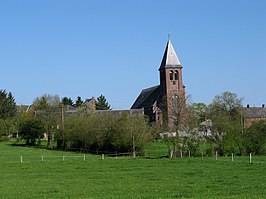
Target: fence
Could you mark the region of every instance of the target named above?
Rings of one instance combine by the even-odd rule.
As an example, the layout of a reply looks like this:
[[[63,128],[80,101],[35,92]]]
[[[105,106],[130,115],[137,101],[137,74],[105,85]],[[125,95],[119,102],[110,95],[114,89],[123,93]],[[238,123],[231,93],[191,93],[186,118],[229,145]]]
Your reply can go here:
[[[85,154],[77,155],[68,155],[66,154],[54,156],[45,155],[37,156],[31,156],[25,155],[9,157],[0,157],[0,163],[30,163],[37,162],[41,163],[46,162],[70,162],[74,161],[77,162],[92,161],[96,161],[110,159],[129,159],[133,158],[131,153],[110,153],[105,154],[103,153],[98,155],[89,155]],[[190,151],[184,153],[184,151],[180,151],[178,156],[174,157],[171,153],[171,159],[179,160],[186,159],[193,160],[197,160],[201,159],[203,161],[210,160],[218,162],[230,162],[253,163],[259,163],[266,164],[266,156],[254,156],[250,153],[249,156],[236,156],[232,153],[231,155],[223,156],[219,156],[217,152],[212,156],[207,156],[202,151],[201,157],[197,156],[197,157],[193,156]],[[156,156],[151,156],[146,153],[145,156],[139,156],[136,158],[148,159],[152,158],[153,159],[158,159],[165,158],[169,159],[169,157],[165,155],[160,157]]]
[[[215,154],[212,155],[204,154],[204,152],[202,152],[195,154],[195,156],[188,150],[189,151],[178,150],[174,155],[173,151],[167,152],[158,151],[154,153],[145,153],[145,157],[148,158],[156,159],[161,158],[180,159],[192,159],[211,160],[227,162],[233,162],[252,163],[261,163],[266,164],[266,156],[256,156],[251,153],[247,156],[238,156],[232,153],[233,154],[223,156],[219,156],[218,152],[216,150]]]
[[[75,161],[79,162],[84,161],[96,161],[100,159],[105,160],[103,159],[109,158],[113,158],[118,159],[118,157],[122,157],[124,158],[126,157],[131,158],[131,153],[108,153],[104,154],[105,153],[98,155],[85,154],[77,155],[66,155],[68,154],[53,156],[45,155],[37,156],[33,156],[25,155],[8,157],[6,156],[0,156],[0,163],[20,163],[41,162],[64,162]]]

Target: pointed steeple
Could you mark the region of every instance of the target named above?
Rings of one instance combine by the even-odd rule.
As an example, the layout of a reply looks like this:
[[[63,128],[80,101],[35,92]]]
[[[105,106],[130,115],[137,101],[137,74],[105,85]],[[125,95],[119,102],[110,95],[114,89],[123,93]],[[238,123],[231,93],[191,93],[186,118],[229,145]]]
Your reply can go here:
[[[164,54],[159,70],[164,69],[162,68],[173,67],[182,67],[178,57],[177,56],[177,55],[170,40],[170,38],[168,38],[168,40]]]

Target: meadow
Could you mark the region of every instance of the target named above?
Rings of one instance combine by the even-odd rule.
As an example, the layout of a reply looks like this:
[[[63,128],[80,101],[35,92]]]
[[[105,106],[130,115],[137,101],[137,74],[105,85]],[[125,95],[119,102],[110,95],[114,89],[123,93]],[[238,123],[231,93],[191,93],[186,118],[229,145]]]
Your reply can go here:
[[[214,157],[193,157],[189,158],[187,157],[172,159],[162,158],[160,154],[167,149],[161,145],[157,147],[153,146],[147,149],[147,153],[154,153],[150,158],[138,157],[134,159],[130,157],[106,157],[103,161],[100,155],[96,155],[86,154],[85,159],[83,153],[47,150],[43,148],[37,148],[22,146],[15,146],[7,142],[0,142],[0,166],[1,170],[0,181],[0,198],[266,198],[266,157],[253,157],[253,162],[249,163],[249,157],[236,157],[232,163],[231,157],[220,157],[216,161]],[[21,164],[21,155],[23,159]]]

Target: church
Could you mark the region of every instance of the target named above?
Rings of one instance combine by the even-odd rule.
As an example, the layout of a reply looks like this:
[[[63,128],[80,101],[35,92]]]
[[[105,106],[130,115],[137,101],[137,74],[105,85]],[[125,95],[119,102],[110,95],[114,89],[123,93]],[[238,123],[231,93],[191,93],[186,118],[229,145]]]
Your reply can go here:
[[[171,128],[180,124],[185,116],[186,110],[185,85],[183,85],[182,76],[182,66],[179,59],[169,38],[166,47],[159,69],[160,84],[149,88],[143,89],[133,104],[131,109],[144,109],[144,114],[148,116],[150,122],[159,124],[163,126]]]

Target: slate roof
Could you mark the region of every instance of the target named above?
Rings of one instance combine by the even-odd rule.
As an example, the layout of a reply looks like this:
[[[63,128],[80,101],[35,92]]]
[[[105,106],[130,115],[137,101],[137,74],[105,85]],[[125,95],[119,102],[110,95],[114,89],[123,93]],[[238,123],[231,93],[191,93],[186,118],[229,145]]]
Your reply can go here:
[[[76,111],[77,110],[74,106],[68,105],[66,105],[65,108],[66,111]]]
[[[147,108],[152,107],[155,102],[156,101],[157,101],[161,94],[161,92],[160,85],[156,85],[158,86],[155,86],[142,90],[140,94],[132,106],[131,109],[136,109]]]
[[[116,115],[121,115],[125,114],[132,115],[144,115],[144,110],[142,109],[132,109],[128,110],[96,110],[96,113],[102,114],[115,116]]]
[[[266,116],[266,108],[262,107],[247,107],[243,108],[243,117],[248,118],[265,118]]]
[[[95,100],[93,97],[89,99],[86,98],[84,102],[84,103],[88,103],[92,101],[93,100]]]
[[[181,67],[181,64],[177,55],[170,40],[170,38],[167,43],[166,47],[161,64],[159,70],[167,67]]]

